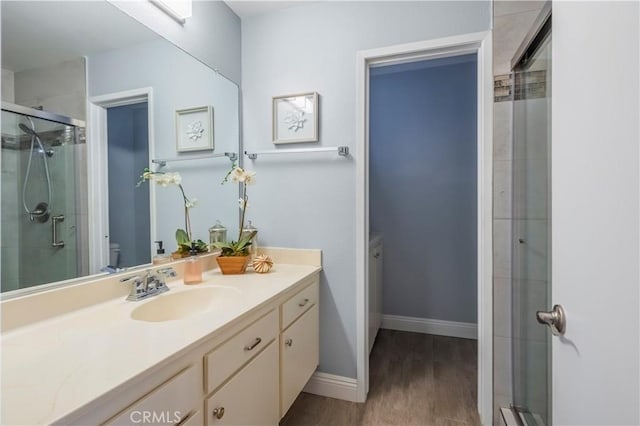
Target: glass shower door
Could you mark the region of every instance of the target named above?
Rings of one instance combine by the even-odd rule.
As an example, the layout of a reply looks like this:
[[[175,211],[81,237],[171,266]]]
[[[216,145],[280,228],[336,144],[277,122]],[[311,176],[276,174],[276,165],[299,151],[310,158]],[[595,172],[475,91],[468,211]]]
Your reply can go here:
[[[40,284],[74,278],[83,273],[88,265],[86,223],[86,197],[78,195],[86,193],[86,178],[82,178],[85,153],[85,147],[80,128],[28,114],[28,108],[3,103],[2,118],[2,154],[1,158],[2,176],[1,185],[2,189],[1,280],[2,292],[29,287]],[[34,110],[34,114],[47,114]]]
[[[551,123],[551,35],[547,34],[531,54],[514,69],[513,152],[513,197],[512,294],[513,406],[519,412],[521,420],[528,425],[550,425],[550,408],[551,346],[549,329],[536,321],[536,311],[546,311],[551,296],[550,265],[550,163]]]

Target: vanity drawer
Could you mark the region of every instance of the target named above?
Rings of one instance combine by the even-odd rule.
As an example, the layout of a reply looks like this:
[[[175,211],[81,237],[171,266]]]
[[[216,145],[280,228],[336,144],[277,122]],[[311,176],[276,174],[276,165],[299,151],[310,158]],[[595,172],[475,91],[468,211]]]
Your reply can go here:
[[[319,295],[319,287],[318,278],[316,277],[313,283],[292,297],[282,305],[282,316],[281,329],[285,329],[297,318],[313,306],[318,303]]]
[[[196,410],[201,400],[201,386],[197,368],[191,366],[182,371],[129,407],[105,424],[110,425],[135,425],[143,423],[154,423],[175,424],[185,419],[188,415]]]
[[[205,401],[206,413],[208,426],[217,426],[230,425],[245,426],[250,425],[255,426],[264,425],[277,426],[279,421],[278,410],[278,345],[272,341],[261,353],[229,381]]]
[[[274,310],[269,313],[212,351],[206,354],[204,358],[205,384],[206,393],[211,392],[221,384],[238,369],[258,353],[273,340],[275,339],[278,333],[278,320],[277,311]]]

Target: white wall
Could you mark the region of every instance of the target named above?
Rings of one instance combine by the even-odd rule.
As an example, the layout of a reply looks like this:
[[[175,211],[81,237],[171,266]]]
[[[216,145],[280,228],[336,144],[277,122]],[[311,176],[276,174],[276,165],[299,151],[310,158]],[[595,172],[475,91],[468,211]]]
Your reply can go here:
[[[271,149],[271,96],[304,91],[318,91],[320,95],[320,143],[302,145],[308,147],[346,145],[354,150],[355,126],[355,68],[357,51],[391,45],[486,30],[490,28],[491,2],[432,2],[319,2],[244,19],[242,25],[243,141],[246,149]],[[251,217],[259,229],[261,245],[319,248],[323,250],[323,272],[321,284],[321,340],[320,371],[350,377],[356,377],[355,224],[362,219],[355,216],[355,164],[352,158],[340,158],[329,154],[262,157],[254,162],[245,160],[246,166],[257,171],[258,184],[250,188]]]
[[[145,0],[127,1],[107,0],[117,7],[151,29],[209,66],[214,69],[218,69],[220,73],[236,83],[240,82],[241,59],[240,61],[241,38],[240,19],[223,1],[207,1],[199,0],[193,1],[193,14],[183,26],[179,24],[151,3]]]

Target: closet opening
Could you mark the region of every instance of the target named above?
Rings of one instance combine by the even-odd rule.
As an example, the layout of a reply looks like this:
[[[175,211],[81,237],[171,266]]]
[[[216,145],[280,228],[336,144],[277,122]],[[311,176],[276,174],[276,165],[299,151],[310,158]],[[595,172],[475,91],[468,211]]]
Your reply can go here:
[[[358,131],[355,157],[358,163],[356,202],[357,217],[362,219],[357,228],[358,369],[357,400],[369,404],[403,401],[421,410],[407,410],[406,423],[443,419],[472,423],[484,423],[491,418],[492,329],[491,240],[492,171],[491,120],[492,83],[490,67],[490,35],[483,33],[358,52]]]

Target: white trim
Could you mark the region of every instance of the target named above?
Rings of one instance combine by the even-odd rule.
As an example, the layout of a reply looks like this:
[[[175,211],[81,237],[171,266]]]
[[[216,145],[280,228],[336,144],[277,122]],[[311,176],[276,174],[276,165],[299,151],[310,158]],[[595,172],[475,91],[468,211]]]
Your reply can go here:
[[[153,88],[148,87],[102,95],[89,98],[88,106],[87,141],[88,174],[89,224],[89,260],[90,274],[100,273],[100,268],[108,264],[109,258],[109,246],[107,237],[109,233],[108,202],[105,198],[108,192],[107,108],[129,105],[143,102],[147,102],[148,108],[148,123],[149,165],[155,156]],[[153,253],[153,243],[156,239],[156,198],[155,185],[150,185],[150,225],[151,237],[150,246]]]
[[[411,58],[423,59],[455,55],[464,52],[478,53],[478,155],[477,159],[478,175],[478,211],[478,408],[482,424],[492,424],[492,376],[493,372],[492,347],[492,177],[493,160],[492,155],[492,128],[493,86],[491,52],[491,31],[468,34],[356,52],[356,137],[354,157],[356,164],[356,248],[356,319],[357,323],[356,350],[357,402],[365,402],[369,386],[368,327],[368,297],[367,290],[369,213],[368,196],[368,86],[369,66],[378,63],[396,63]]]
[[[357,402],[357,396],[356,387],[357,389],[356,379],[319,372],[315,372],[312,376],[304,388],[303,391],[308,393],[343,400]]]
[[[383,315],[381,328],[386,329],[437,335],[471,339],[477,339],[477,324],[472,323],[458,322],[440,320],[424,318],[389,315]]]

